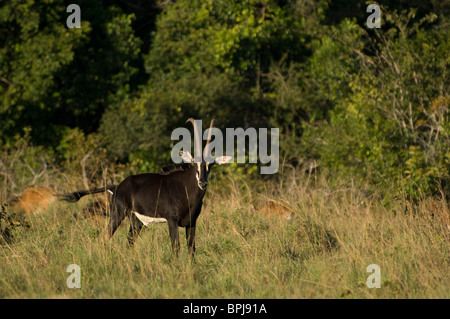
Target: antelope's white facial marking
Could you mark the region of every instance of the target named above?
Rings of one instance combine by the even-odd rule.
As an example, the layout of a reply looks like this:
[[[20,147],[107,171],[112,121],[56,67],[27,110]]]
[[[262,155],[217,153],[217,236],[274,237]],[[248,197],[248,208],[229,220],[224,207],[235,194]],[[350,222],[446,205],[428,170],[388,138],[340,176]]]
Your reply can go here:
[[[205,190],[206,186],[204,187],[203,188],[200,184],[199,174],[197,171],[196,175],[197,183],[198,186],[201,190]]]
[[[208,184],[209,173],[208,168],[208,164],[207,162],[204,166],[202,163],[196,163],[197,165],[196,177],[198,186],[202,191],[205,190]]]

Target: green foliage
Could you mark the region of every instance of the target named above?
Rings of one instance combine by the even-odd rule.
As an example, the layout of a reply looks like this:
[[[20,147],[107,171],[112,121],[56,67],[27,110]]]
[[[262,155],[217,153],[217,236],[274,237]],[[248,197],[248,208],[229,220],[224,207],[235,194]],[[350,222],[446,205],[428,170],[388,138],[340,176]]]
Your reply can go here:
[[[227,1],[211,1],[178,1],[174,4],[169,6],[158,16],[157,29],[154,34],[152,49],[146,60],[146,68],[149,73],[159,77],[162,73],[174,80],[187,73],[194,73],[201,71],[207,73],[216,68],[225,73],[235,73],[243,75],[257,72],[272,59],[279,59],[283,53],[283,49],[291,45],[295,45],[302,40],[298,30],[301,28],[300,22],[295,21],[286,14],[286,10],[278,5],[273,1],[256,1],[244,2],[231,0]]]
[[[216,119],[218,128],[235,127],[278,127],[280,131],[281,162],[293,163],[313,159],[335,176],[370,181],[374,188],[405,191],[412,197],[436,192],[448,183],[450,176],[449,162],[448,85],[449,46],[448,9],[443,3],[402,2],[388,1],[382,7],[382,29],[366,28],[366,4],[359,1],[246,1],[224,0],[159,2],[155,5],[144,1],[112,3],[80,0],[82,29],[68,29],[65,24],[67,1],[14,0],[2,6],[0,12],[0,140],[9,157],[16,152],[12,148],[22,135],[39,155],[70,172],[82,172],[84,182],[98,180],[101,171],[110,164],[119,163],[133,172],[157,171],[170,161],[171,133],[174,128],[184,126],[187,118]],[[254,169],[247,167],[232,167],[246,178],[254,175]],[[19,176],[26,176],[26,170],[37,172],[40,161],[35,159]],[[12,168],[8,167],[3,175],[11,179]]]
[[[37,183],[48,183],[48,173],[56,164],[55,154],[54,151],[43,146],[35,145],[31,142],[30,133],[30,129],[25,129],[25,134],[23,137],[16,135],[7,142],[1,145],[2,155],[0,158],[0,183],[7,186],[9,192],[17,192],[23,190],[26,186],[33,185]],[[1,200],[6,200],[6,194],[3,195]]]
[[[52,110],[52,105],[50,101],[59,96],[59,92],[54,90],[54,82],[59,71],[74,60],[74,48],[81,43],[90,29],[88,22],[84,29],[70,30],[60,21],[60,17],[64,15],[65,7],[61,1],[49,1],[48,5],[31,1],[18,0],[9,2],[0,8],[0,65],[2,80],[0,87],[0,135],[3,139],[10,135],[21,131],[24,126],[34,126],[34,130],[38,134],[42,133],[43,125],[33,125],[37,122],[46,123]]]
[[[348,174],[370,180],[374,185],[383,186],[395,185],[406,190],[409,195],[416,198],[421,194],[428,194],[438,191],[439,184],[446,184],[450,177],[449,165],[446,159],[449,145],[448,124],[448,91],[444,84],[449,82],[447,71],[449,60],[446,53],[449,47],[448,32],[422,29],[421,25],[426,22],[431,23],[437,18],[433,14],[426,16],[417,22],[410,23],[415,11],[411,11],[407,15],[385,14],[386,19],[395,25],[386,31],[381,30],[365,40],[365,46],[373,48],[375,54],[365,54],[358,44],[350,41],[345,43],[350,50],[340,53],[357,63],[358,74],[351,68],[346,81],[349,89],[344,96],[337,96],[336,105],[329,113],[329,120],[316,127],[310,125],[304,137],[313,143],[310,147],[326,166],[332,168],[338,173]],[[336,78],[330,78],[331,88],[341,81]],[[333,89],[328,96],[336,96]]]
[[[65,172],[69,173],[79,173],[83,179],[84,186],[88,188],[88,183],[99,184],[103,183],[103,172],[108,166],[108,162],[106,152],[98,135],[94,133],[86,135],[78,128],[72,129],[67,128],[63,131],[61,140],[56,150],[61,158],[60,163]]]
[[[135,37],[131,26],[134,14],[126,15],[114,7],[106,8],[90,1],[82,1],[78,4],[82,7],[82,28],[68,29],[64,21],[68,15],[65,2],[60,0],[41,2],[17,0],[2,6],[0,10],[0,68],[2,72],[2,81],[0,85],[0,137],[4,139],[17,133],[22,133],[23,128],[28,126],[33,127],[32,137],[35,142],[56,144],[61,132],[61,126],[77,126],[89,131],[95,130],[101,115],[107,105],[112,107],[128,96],[130,90],[130,80],[137,70],[133,65],[140,52],[141,40]]]
[[[72,114],[74,118],[63,118],[58,122],[63,125],[72,127],[77,126],[89,133],[97,130],[102,114],[108,109],[115,109],[130,97],[136,86],[134,79],[138,71],[137,65],[141,51],[142,40],[135,36],[132,25],[135,18],[134,14],[125,14],[115,7],[102,8],[99,3],[89,2],[82,6],[83,15],[88,19],[92,19],[92,29],[86,42],[75,51],[75,60],[60,73],[60,77],[63,100],[57,105],[67,114]]]

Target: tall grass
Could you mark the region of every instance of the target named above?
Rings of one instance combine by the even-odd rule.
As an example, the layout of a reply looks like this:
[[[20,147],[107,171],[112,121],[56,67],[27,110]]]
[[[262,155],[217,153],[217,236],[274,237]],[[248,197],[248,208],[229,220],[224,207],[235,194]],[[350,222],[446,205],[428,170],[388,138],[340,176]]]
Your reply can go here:
[[[183,245],[178,259],[172,253],[166,224],[153,225],[143,231],[133,247],[126,246],[127,221],[111,240],[105,238],[106,218],[84,218],[80,212],[89,199],[84,199],[78,204],[56,203],[47,211],[29,218],[30,228],[18,227],[14,229],[14,241],[0,245],[0,298],[450,298],[449,259],[449,210],[444,200],[423,199],[418,205],[413,205],[401,199],[387,206],[379,196],[370,196],[351,183],[331,185],[323,177],[312,183],[308,180],[298,181],[289,187],[276,183],[255,193],[251,187],[241,187],[230,182],[228,187],[211,182],[198,223],[196,240],[197,252],[194,262],[189,261],[186,245]],[[251,207],[256,201],[264,202],[268,197],[282,202],[292,208],[296,217],[291,221],[257,215]],[[381,288],[367,288],[366,281],[369,274],[366,270],[369,264],[379,264],[381,272]],[[72,263],[81,267],[81,288],[68,289],[66,281],[69,274],[66,269]],[[180,240],[184,240],[184,231],[180,229]]]

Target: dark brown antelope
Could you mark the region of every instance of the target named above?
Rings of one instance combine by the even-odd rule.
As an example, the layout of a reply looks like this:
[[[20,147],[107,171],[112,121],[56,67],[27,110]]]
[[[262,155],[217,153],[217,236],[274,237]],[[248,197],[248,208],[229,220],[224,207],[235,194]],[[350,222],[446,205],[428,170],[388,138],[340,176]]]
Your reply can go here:
[[[180,153],[184,163],[171,165],[160,173],[148,173],[129,176],[118,185],[107,186],[107,190],[113,193],[111,203],[111,210],[108,227],[109,236],[112,236],[125,217],[130,218],[130,227],[127,240],[132,244],[144,225],[146,226],[151,223],[167,222],[173,251],[177,254],[180,248],[178,227],[186,227],[186,236],[189,252],[193,257],[195,250],[195,237],[196,223],[201,211],[204,197],[207,189],[210,170],[216,164],[223,164],[232,160],[230,156],[218,156],[211,162],[206,162],[203,155],[201,162],[195,162],[190,152],[184,151]],[[85,195],[106,191],[104,187],[93,190],[63,195],[61,199],[69,201],[76,201]],[[208,154],[214,120],[212,120],[204,152],[197,148],[195,154]],[[195,121],[191,118],[186,122],[192,122],[194,130],[194,138],[198,142],[199,132]]]

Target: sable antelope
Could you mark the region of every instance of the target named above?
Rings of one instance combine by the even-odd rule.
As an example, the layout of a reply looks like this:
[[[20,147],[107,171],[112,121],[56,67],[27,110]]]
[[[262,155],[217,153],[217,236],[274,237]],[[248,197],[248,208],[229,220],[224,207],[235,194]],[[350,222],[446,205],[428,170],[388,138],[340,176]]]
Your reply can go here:
[[[186,227],[186,238],[190,255],[193,256],[195,251],[195,238],[196,222],[201,210],[208,183],[208,179],[211,168],[216,164],[223,164],[231,161],[232,157],[228,156],[218,156],[211,162],[207,162],[202,155],[202,162],[195,162],[190,152],[184,151],[179,153],[184,163],[172,165],[164,169],[162,173],[148,173],[129,176],[118,185],[106,186],[107,190],[112,191],[111,210],[108,227],[109,236],[112,236],[125,217],[129,217],[130,223],[128,238],[129,243],[133,244],[135,236],[137,236],[144,225],[146,226],[151,223],[167,222],[173,251],[177,254],[180,248],[178,227]],[[65,195],[65,200],[76,201],[83,196],[104,191],[104,187],[90,191],[78,192]],[[210,124],[210,128],[203,155],[208,154],[214,120]],[[195,121],[191,118],[186,121],[193,124],[195,141],[199,141],[199,132]],[[193,144],[197,145],[196,154],[202,154],[199,144]]]

